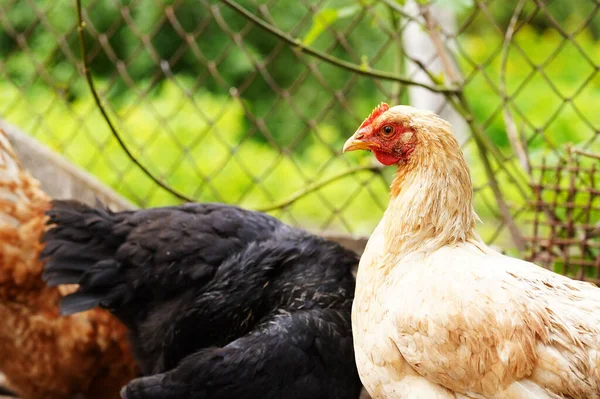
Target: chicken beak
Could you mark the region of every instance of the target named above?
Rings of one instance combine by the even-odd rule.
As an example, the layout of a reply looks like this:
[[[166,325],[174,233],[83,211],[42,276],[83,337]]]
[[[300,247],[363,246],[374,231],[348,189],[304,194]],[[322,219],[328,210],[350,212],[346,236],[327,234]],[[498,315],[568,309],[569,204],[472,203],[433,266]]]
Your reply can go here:
[[[365,140],[364,139],[365,133],[365,129],[360,129],[346,141],[343,147],[343,152],[347,152],[359,150],[370,150],[372,145],[373,144]]]

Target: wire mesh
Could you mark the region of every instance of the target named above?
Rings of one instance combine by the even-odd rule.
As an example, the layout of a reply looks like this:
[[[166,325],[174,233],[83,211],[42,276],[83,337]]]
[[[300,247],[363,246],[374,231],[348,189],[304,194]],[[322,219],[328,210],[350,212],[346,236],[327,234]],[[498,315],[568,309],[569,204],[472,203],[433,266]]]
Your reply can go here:
[[[355,172],[307,195],[297,195],[316,182],[373,162],[367,154],[341,156],[341,145],[378,102],[408,103],[431,108],[453,123],[472,168],[476,209],[485,223],[479,228],[487,242],[523,251],[528,240],[523,234],[530,212],[532,166],[548,153],[561,158],[567,143],[600,152],[600,116],[593,107],[600,86],[597,38],[600,34],[599,2],[595,0],[449,1],[344,0],[256,1],[162,0],[83,0],[84,37],[88,48],[86,59],[106,110],[136,158],[163,181],[195,200],[226,202],[260,210],[274,206],[273,215],[314,231],[369,235],[385,209],[392,170]],[[14,123],[92,173],[140,206],[155,206],[175,203],[178,199],[155,184],[128,159],[111,134],[90,96],[81,68],[75,6],[73,0],[0,0],[0,117]]]
[[[535,195],[531,203],[535,210],[532,222],[531,251],[529,259],[547,268],[578,279],[591,281],[600,285],[600,191],[597,185],[599,177],[597,160],[591,163],[580,160],[581,157],[570,153],[569,157],[553,164],[545,159],[533,169],[536,180],[532,186]]]

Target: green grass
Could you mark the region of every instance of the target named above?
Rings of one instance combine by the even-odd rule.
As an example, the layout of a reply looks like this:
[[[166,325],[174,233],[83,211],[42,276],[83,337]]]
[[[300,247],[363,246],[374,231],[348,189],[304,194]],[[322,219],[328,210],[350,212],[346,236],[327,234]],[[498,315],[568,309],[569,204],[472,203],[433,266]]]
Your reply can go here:
[[[136,156],[156,174],[181,192],[200,201],[215,201],[237,204],[249,208],[261,208],[287,198],[313,181],[327,178],[357,165],[367,165],[372,161],[369,153],[349,154],[339,158],[339,150],[350,132],[335,123],[317,125],[293,153],[282,152],[262,137],[246,137],[253,127],[246,119],[240,104],[228,96],[216,94],[200,89],[185,100],[181,89],[173,82],[165,81],[140,103],[134,91],[128,90],[110,98],[117,111],[111,114]],[[132,201],[142,206],[159,206],[178,202],[176,198],[158,187],[134,166],[114,140],[82,81],[58,87],[48,85],[41,79],[24,91],[17,89],[38,74],[26,54],[13,54],[4,65],[12,81],[0,80],[0,115],[85,169]],[[513,96],[517,126],[524,128],[532,160],[536,161],[551,148],[561,152],[568,143],[583,144],[597,136],[594,127],[600,126],[600,114],[595,109],[595,100],[600,94],[600,78],[582,58],[578,50],[570,44],[560,50],[545,67],[547,79],[538,72],[529,77],[531,67],[516,50],[511,50],[507,64],[508,92]],[[310,229],[370,234],[387,203],[388,188],[385,180],[366,172],[339,181],[298,201],[284,211],[274,212],[275,216]],[[511,152],[501,114],[493,114],[502,101],[484,75],[497,85],[499,80],[500,54],[491,43],[498,42],[496,34],[484,33],[463,37],[461,44],[472,59],[479,63],[492,57],[490,63],[469,80],[465,93],[474,110],[476,120],[486,125],[486,134],[506,155]],[[543,63],[561,44],[562,38],[550,31],[541,33],[525,26],[514,39],[534,62]],[[500,218],[493,194],[488,187],[476,192],[475,207],[485,223],[479,229],[485,239],[492,236]],[[497,172],[499,183],[508,204],[515,209],[523,206],[526,199],[518,193],[504,173]],[[475,188],[482,185],[488,180],[473,144],[466,148]],[[599,63],[600,44],[586,31],[576,37],[578,44]],[[289,131],[276,133],[292,141],[303,125],[291,117],[282,126]],[[60,63],[50,71],[57,81],[66,81],[72,70],[71,64]],[[358,90],[350,100],[360,114],[367,114],[373,104],[367,104]],[[178,85],[191,88],[193,79],[177,74]],[[467,77],[474,71],[469,63],[462,59],[461,65]],[[514,165],[508,166],[526,182],[526,176]],[[502,246],[511,246],[504,233],[498,242]],[[600,139],[587,149],[600,152]],[[149,81],[136,81],[137,88],[148,87]],[[262,109],[264,104],[247,103],[250,108]],[[99,89],[106,87],[107,82],[97,77]],[[525,88],[515,95],[515,90],[525,81]],[[574,97],[564,106],[561,97]],[[67,99],[56,95],[57,91],[65,91]],[[387,182],[394,171],[385,170]],[[307,99],[298,97],[294,100],[300,104]],[[551,89],[548,79],[560,94]],[[38,43],[41,49],[48,44]]]
[[[162,85],[160,94],[145,102],[126,107],[118,112],[118,127],[138,158],[154,172],[179,191],[200,201],[215,201],[238,204],[250,208],[259,208],[287,198],[307,184],[299,171],[309,180],[324,179],[348,169],[347,159],[334,158],[324,145],[310,145],[302,154],[284,155],[267,143],[244,138],[246,131],[242,108],[231,99],[201,92],[177,108],[179,92],[173,83],[167,82]],[[177,202],[176,198],[159,188],[134,166],[114,139],[90,97],[83,97],[68,104],[56,98],[50,89],[39,87],[32,93],[23,94],[12,86],[0,83],[0,104],[14,104],[7,116],[8,121],[31,133],[38,139],[76,164],[84,168],[134,202],[146,206],[168,205]],[[331,184],[316,194],[310,195],[292,205],[288,211],[277,215],[290,222],[296,221],[311,229],[344,230],[348,227],[358,234],[368,234],[380,216],[387,197],[387,188],[380,178],[364,172]],[[321,138],[340,148],[337,138],[342,135],[330,126],[319,126]],[[333,207],[340,208],[347,202],[347,207],[328,223],[332,211],[323,205],[321,194]],[[366,157],[350,157],[354,164],[367,161]],[[217,118],[213,125],[209,125],[198,109],[209,119]],[[44,116],[32,119],[32,110]],[[343,223],[340,218],[349,219],[349,226]],[[363,186],[368,186],[373,194],[367,193]],[[380,206],[374,205],[373,197],[380,202]]]

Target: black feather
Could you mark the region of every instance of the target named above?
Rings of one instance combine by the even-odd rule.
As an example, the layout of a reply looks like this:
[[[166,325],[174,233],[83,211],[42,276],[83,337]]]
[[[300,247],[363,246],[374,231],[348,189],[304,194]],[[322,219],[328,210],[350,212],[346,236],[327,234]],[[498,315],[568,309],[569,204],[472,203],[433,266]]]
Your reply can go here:
[[[55,201],[48,214],[50,227],[42,238],[46,245],[41,256],[46,262],[43,277],[50,285],[77,283],[80,290],[61,299],[60,307],[62,314],[71,314],[101,306],[108,309],[130,329],[133,349],[146,377],[133,382],[122,392],[126,398],[299,398],[357,399],[360,388],[353,354],[350,316],[354,287],[351,271],[358,264],[358,256],[337,244],[286,225],[268,215],[219,204],[194,204],[117,213],[101,207],[94,208],[72,201]]]
[[[103,297],[97,294],[89,294],[82,292],[76,292],[65,297],[61,298],[59,305],[60,311],[63,316],[69,315],[80,312],[89,310],[99,305]]]
[[[78,271],[61,270],[59,271],[44,271],[42,274],[42,278],[46,283],[49,287],[55,287],[59,285],[70,284],[78,284],[81,279],[81,273]]]
[[[65,257],[58,257],[53,257],[48,260],[45,265],[44,270],[48,272],[53,271],[63,271],[83,272],[89,268],[90,261],[86,259],[81,259]]]

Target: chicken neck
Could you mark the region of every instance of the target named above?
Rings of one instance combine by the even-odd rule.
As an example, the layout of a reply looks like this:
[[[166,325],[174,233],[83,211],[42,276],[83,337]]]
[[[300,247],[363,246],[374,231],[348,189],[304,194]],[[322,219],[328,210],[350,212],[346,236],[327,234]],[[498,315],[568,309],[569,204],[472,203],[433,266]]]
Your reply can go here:
[[[435,135],[424,130],[420,135],[420,143],[410,157],[400,163],[394,180],[391,186],[391,198],[383,219],[386,247],[389,252],[398,254],[403,257],[413,252],[422,252],[427,255],[446,245],[452,245],[472,240],[480,241],[475,229],[475,223],[478,218],[472,207],[472,186],[468,166],[458,142],[450,130],[444,126],[436,126],[438,130]]]

